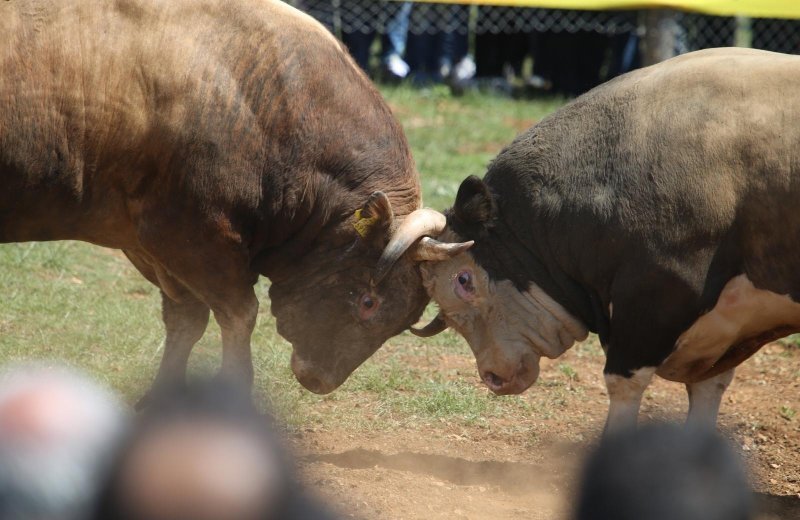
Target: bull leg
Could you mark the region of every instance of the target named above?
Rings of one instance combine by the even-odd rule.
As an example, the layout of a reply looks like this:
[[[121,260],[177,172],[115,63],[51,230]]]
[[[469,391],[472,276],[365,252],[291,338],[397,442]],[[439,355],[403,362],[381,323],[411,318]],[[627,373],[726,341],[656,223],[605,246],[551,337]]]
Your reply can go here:
[[[642,396],[659,366],[674,348],[675,338],[680,336],[687,316],[697,309],[697,298],[689,283],[678,275],[673,275],[660,268],[651,268],[636,261],[631,261],[615,274],[615,281],[612,287],[613,309],[609,331],[606,365],[604,370],[611,403],[606,428],[607,433],[635,425]],[[643,305],[642,294],[649,295],[647,305]]]
[[[139,410],[147,406],[152,396],[157,394],[161,391],[175,386],[184,384],[190,354],[194,346],[202,337],[207,327],[209,315],[209,307],[205,304],[187,292],[181,301],[176,301],[162,291],[162,316],[166,331],[164,350],[158,372],[150,390],[136,403],[135,408]]]
[[[223,346],[221,375],[250,386],[253,380],[253,370],[250,341],[255,326],[259,303],[253,287],[249,286],[243,293],[220,304],[212,305],[215,318],[220,326]]]
[[[180,383],[184,382],[189,356],[193,347],[202,337],[207,327],[210,310],[208,306],[187,292],[180,301],[176,301],[162,292],[162,315],[166,330],[164,353],[161,362],[154,384],[156,388],[174,383]]]
[[[649,384],[655,371],[655,367],[645,367],[633,371],[629,377],[608,373],[604,375],[610,403],[604,434],[608,435],[636,427],[637,419],[643,393]]]
[[[722,397],[733,379],[734,373],[734,369],[722,373],[703,381],[686,385],[687,392],[689,397],[689,410],[687,418],[687,424],[694,426],[699,426],[713,428],[715,427]]]
[[[259,275],[250,269],[250,253],[230,221],[221,218],[210,221],[205,215],[194,213],[189,207],[178,213],[164,208],[171,208],[169,201],[155,201],[148,209],[147,218],[142,220],[139,241],[158,269],[155,273],[162,279],[161,273],[168,273],[165,278],[176,281],[210,309],[221,329],[223,347],[222,368],[223,375],[233,378],[247,386],[252,385],[253,375],[250,342],[256,319],[258,304],[254,288]],[[169,296],[173,295],[166,287],[162,287]]]
[[[123,252],[143,276],[161,289],[162,301],[162,317],[166,332],[164,350],[158,372],[151,389],[136,404],[136,409],[141,409],[148,403],[151,395],[160,389],[184,383],[188,361],[192,348],[202,337],[207,326],[209,315],[209,307],[197,298],[188,290],[163,272],[159,275],[157,267],[145,259],[143,254],[127,250]]]

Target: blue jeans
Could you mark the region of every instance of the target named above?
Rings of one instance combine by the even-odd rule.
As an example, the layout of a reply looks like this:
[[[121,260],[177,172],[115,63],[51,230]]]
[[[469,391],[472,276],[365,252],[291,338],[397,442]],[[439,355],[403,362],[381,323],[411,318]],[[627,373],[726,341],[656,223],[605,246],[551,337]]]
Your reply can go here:
[[[468,33],[467,20],[470,7],[466,5],[431,4],[422,6],[427,17],[435,17],[434,23],[438,22],[447,29],[431,31],[425,29],[419,34],[411,34],[408,52],[406,60],[416,78],[423,83],[429,81],[438,81],[442,79],[439,74],[443,66],[451,67],[467,55],[468,49]]]
[[[393,2],[386,6],[394,11],[386,18],[385,33],[382,37],[382,47],[381,57],[384,61],[390,56],[394,54],[402,56],[405,52],[411,7],[411,2],[404,2],[397,4]],[[355,60],[363,70],[367,71],[369,66],[370,48],[377,32],[374,27],[365,32],[359,30],[348,32],[343,32],[342,39]],[[342,10],[347,9],[348,2],[342,2]]]
[[[403,2],[399,7],[397,11],[386,23],[386,32],[382,40],[382,58],[385,59],[393,54],[400,56],[404,55],[406,47],[410,15],[412,6],[412,2]]]

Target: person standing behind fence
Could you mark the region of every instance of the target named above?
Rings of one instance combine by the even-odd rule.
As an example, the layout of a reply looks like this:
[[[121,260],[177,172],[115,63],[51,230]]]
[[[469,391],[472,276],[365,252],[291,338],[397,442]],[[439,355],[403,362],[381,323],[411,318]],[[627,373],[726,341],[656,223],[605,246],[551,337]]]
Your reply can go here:
[[[531,33],[524,30],[519,24],[523,21],[526,8],[508,7],[480,6],[478,10],[477,26],[479,29],[475,38],[475,49],[476,77],[484,79],[497,78],[505,78],[507,72],[517,75],[521,75],[522,63],[531,50]]]
[[[455,89],[462,88],[462,83],[470,79],[475,73],[474,63],[469,55],[469,5],[437,4],[415,3],[411,13],[406,58],[416,85],[423,85],[448,81]]]
[[[341,33],[342,40],[355,60],[364,71],[370,74],[371,47],[377,35],[382,29],[380,62],[383,78],[391,81],[405,78],[409,72],[409,67],[403,58],[406,46],[411,2],[405,2],[361,0],[341,0],[340,5]]]
[[[635,31],[637,13],[632,11],[603,12],[580,10],[554,10],[540,9],[538,17],[542,25],[549,25],[548,29],[534,32],[533,71],[535,75],[545,79],[550,84],[553,93],[574,97],[580,95],[615,76],[638,67],[638,40]]]
[[[618,41],[619,51],[627,50],[627,54],[620,57],[617,63],[608,64],[614,34],[624,32],[619,26],[631,25],[625,18],[630,15],[623,12],[608,13],[595,11],[505,7],[479,7],[477,23],[476,50],[477,76],[480,81],[507,91],[513,90],[511,83],[521,83],[520,79],[527,80],[529,86],[556,94],[577,96],[598,85],[612,74],[616,74],[636,65],[631,56],[635,51],[635,40],[627,48],[628,39]],[[533,63],[532,76],[524,78],[523,64],[530,55]]]

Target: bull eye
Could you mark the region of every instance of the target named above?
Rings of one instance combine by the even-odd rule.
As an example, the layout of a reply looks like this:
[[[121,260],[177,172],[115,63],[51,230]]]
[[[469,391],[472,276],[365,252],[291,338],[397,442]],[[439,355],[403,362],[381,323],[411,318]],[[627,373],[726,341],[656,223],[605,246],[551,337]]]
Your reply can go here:
[[[473,278],[472,273],[468,270],[465,270],[458,272],[454,279],[455,291],[458,296],[462,298],[469,298],[475,292],[475,288],[473,284]]]
[[[380,305],[380,300],[376,296],[371,293],[365,293],[360,297],[359,304],[359,317],[363,320],[371,318],[375,313]]]

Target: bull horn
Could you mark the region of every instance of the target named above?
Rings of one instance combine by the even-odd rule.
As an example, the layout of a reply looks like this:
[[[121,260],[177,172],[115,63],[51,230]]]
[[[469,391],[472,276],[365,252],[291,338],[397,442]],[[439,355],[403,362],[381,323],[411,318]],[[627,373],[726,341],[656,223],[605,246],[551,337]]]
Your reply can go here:
[[[459,254],[469,249],[475,242],[471,240],[466,242],[448,243],[439,241],[429,237],[423,237],[420,241],[414,252],[414,259],[418,261],[439,261],[446,260]]]
[[[424,208],[416,210],[409,214],[397,228],[383,252],[377,264],[374,276],[372,281],[373,285],[378,285],[397,261],[419,238],[430,235],[437,236],[446,228],[446,217],[441,213],[431,209]]]
[[[410,332],[416,336],[425,338],[433,336],[447,329],[448,327],[440,312],[431,322],[422,328],[418,328],[410,327]]]

